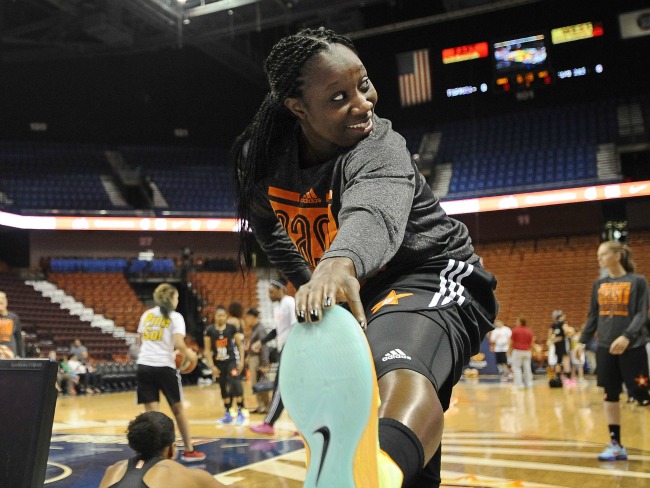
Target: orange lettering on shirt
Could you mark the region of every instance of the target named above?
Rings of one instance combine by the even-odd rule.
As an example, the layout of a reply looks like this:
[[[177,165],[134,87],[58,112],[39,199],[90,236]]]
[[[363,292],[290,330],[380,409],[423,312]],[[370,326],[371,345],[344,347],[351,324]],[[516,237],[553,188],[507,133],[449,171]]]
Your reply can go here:
[[[10,318],[0,318],[0,342],[10,342],[11,340],[14,328],[14,320]]]
[[[270,203],[280,223],[285,230],[299,252],[312,266],[316,266],[325,252],[330,246],[338,231],[329,205],[303,206],[299,201],[289,203],[289,201],[281,202],[270,198]],[[271,187],[268,196],[273,197],[278,195],[278,190]]]
[[[598,293],[599,315],[616,316],[628,316],[629,312],[628,307],[630,300],[631,282],[615,282],[613,283],[602,283],[599,288]]]

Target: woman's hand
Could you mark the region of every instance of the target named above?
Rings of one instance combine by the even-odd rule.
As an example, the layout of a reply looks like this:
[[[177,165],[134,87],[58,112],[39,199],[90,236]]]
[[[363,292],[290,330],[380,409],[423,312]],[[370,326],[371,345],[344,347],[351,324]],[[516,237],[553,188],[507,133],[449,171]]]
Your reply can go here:
[[[328,258],[320,261],[315,269],[309,282],[300,287],[296,295],[296,313],[299,323],[308,320],[312,322],[318,322],[322,316],[322,310],[330,308],[337,303],[347,302],[351,312],[364,330],[366,326],[366,319],[359,293],[360,285],[357,279],[353,262],[348,258]]]
[[[618,338],[613,341],[611,345],[609,350],[610,354],[615,355],[620,355],[624,353],[628,346],[630,341],[627,337],[623,336],[619,336]]]

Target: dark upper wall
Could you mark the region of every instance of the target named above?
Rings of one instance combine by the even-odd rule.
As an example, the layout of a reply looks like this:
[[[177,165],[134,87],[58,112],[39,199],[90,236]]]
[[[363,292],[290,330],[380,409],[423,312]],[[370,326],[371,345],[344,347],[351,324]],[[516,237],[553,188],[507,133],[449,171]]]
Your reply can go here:
[[[0,104],[2,115],[0,119],[0,139],[43,139],[76,142],[170,143],[219,144],[232,140],[245,126],[263,94],[261,89],[234,77],[214,60],[191,48],[183,48],[130,56],[67,60],[35,64],[5,64],[1,66],[0,87]],[[29,122],[45,122],[49,125],[46,133],[30,133]],[[172,132],[176,128],[187,128],[191,136],[187,139],[175,139]]]
[[[355,44],[380,94],[378,114],[391,119],[398,128],[428,125],[435,121],[474,117],[590,98],[599,98],[649,90],[650,78],[646,65],[650,36],[624,40],[619,38],[617,12],[647,7],[647,0],[612,2],[608,0],[546,0],[524,6],[393,33],[358,39]],[[35,64],[21,63],[0,65],[0,139],[41,139],[94,142],[213,144],[227,147],[250,120],[266,91],[237,77],[225,67],[198,51],[187,47],[129,56],[82,59]],[[492,66],[489,58],[450,65],[442,65],[440,51],[444,48],[482,41],[492,42],[514,36],[526,35],[542,31],[548,35],[550,28],[587,21],[603,21],[605,37],[550,47],[551,63],[562,57],[602,61],[605,67],[604,74],[559,83],[536,91],[532,100],[518,102],[513,96],[490,93],[447,99],[443,90],[450,85],[492,80]],[[399,105],[395,54],[426,47],[431,49],[434,102],[403,110]],[[30,133],[29,122],[48,122],[47,133]],[[188,128],[189,139],[174,139],[173,128]],[[263,35],[259,42],[270,43],[269,35]]]

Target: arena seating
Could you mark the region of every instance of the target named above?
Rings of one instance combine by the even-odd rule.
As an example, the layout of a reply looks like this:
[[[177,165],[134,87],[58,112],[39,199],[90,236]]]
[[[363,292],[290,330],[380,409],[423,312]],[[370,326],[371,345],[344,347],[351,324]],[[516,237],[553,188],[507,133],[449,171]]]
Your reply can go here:
[[[54,350],[61,354],[66,354],[72,341],[78,337],[88,348],[91,358],[109,360],[125,357],[128,352],[128,346],[124,339],[116,338],[109,334],[103,333],[101,328],[92,327],[88,321],[81,320],[78,316],[70,314],[68,310],[62,309],[57,303],[53,303],[34,289],[26,284],[16,275],[9,273],[0,273],[0,290],[4,290],[8,297],[10,309],[18,314],[21,320],[22,327],[26,334],[26,346],[36,346],[30,349],[39,349],[41,355],[46,356],[49,351]]]
[[[135,292],[131,287],[122,273],[49,273],[48,280],[88,307],[110,319],[114,320],[116,326],[123,327],[128,332],[133,332],[137,330],[137,326],[141,315],[146,309],[145,305],[139,301]]]
[[[139,167],[157,185],[170,207],[175,211],[208,211],[232,215],[235,210],[235,192],[226,151],[208,148],[165,147],[144,146],[124,146],[117,148],[131,167]]]
[[[145,260],[135,259],[129,260],[122,258],[50,258],[47,265],[50,271],[58,273],[74,273],[78,272],[97,273],[125,272],[131,275],[164,276],[172,276],[175,272],[175,264],[173,259],[169,258],[156,258],[149,260]]]
[[[441,137],[434,163],[452,163],[453,173],[446,198],[450,199],[517,191],[528,191],[606,182],[598,179],[596,158],[599,145],[617,142],[618,129],[617,110],[619,105],[634,102],[646,107],[650,106],[649,97],[635,99],[617,98],[440,123],[425,127],[397,128],[405,137],[409,150],[414,154],[419,152],[422,139],[426,133],[439,132]],[[112,172],[101,145],[41,143],[37,144],[9,143],[0,143],[0,162],[7,170],[0,185],[0,189],[13,203],[10,207],[30,209],[45,209],[49,208],[97,210],[113,208],[100,181],[100,174]],[[128,166],[140,169],[158,188],[173,212],[209,212],[216,215],[231,216],[235,214],[235,190],[226,149],[167,146],[144,146],[130,145],[111,148],[122,155]],[[53,167],[57,168],[57,178],[51,178]]]
[[[0,189],[12,203],[6,207],[14,209],[114,209],[99,177],[112,171],[106,160],[101,146],[86,144],[72,144],[41,142],[37,144],[17,142],[0,142],[0,165],[2,169],[2,179]]]
[[[421,140],[427,132],[441,132],[440,145],[433,164],[453,163],[453,174],[446,199],[518,191],[560,188],[577,184],[591,184],[598,181],[596,153],[598,144],[615,143],[617,136],[617,99],[606,100],[504,114],[437,124],[429,127],[401,130],[412,153],[419,153]]]
[[[204,272],[193,272],[188,275],[188,280],[197,291],[202,301],[201,320],[205,323],[211,323],[214,319],[215,306],[222,305],[226,307],[233,301],[238,301],[246,308],[252,306],[260,306],[256,287],[258,279],[256,274],[252,272],[244,275],[238,272]]]

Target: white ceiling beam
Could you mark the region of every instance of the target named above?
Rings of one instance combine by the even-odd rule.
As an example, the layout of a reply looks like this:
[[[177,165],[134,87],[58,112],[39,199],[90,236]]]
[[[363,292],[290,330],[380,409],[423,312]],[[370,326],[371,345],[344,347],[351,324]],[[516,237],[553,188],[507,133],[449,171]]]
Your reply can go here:
[[[232,9],[246,5],[261,2],[261,0],[221,0],[193,8],[187,9],[187,13],[190,18],[222,11]]]

